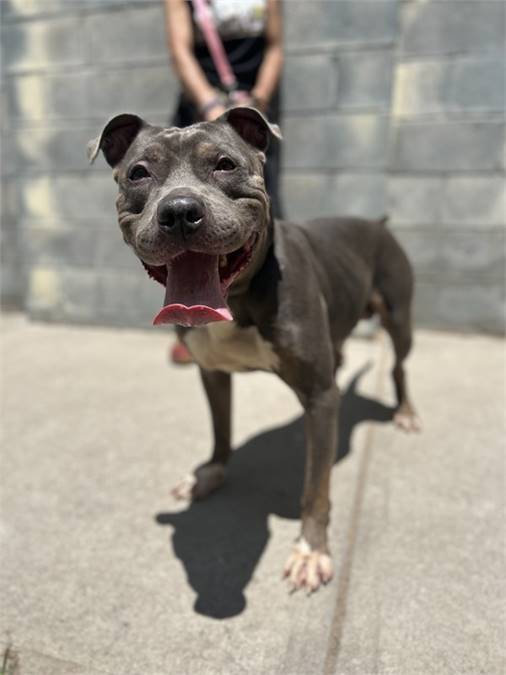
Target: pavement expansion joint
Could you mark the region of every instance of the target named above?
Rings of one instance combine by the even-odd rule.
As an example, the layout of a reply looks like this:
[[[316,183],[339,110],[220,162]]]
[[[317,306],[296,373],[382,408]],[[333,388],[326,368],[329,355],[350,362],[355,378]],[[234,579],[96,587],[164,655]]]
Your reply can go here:
[[[350,517],[346,544],[339,572],[336,579],[337,589],[334,610],[330,625],[328,645],[323,668],[323,675],[334,675],[338,659],[346,617],[347,606],[350,589],[356,543],[360,526],[360,520],[367,483],[375,433],[375,424],[369,420],[367,427],[359,464],[355,490]],[[380,343],[378,368],[373,393],[379,399],[383,393],[387,361],[387,350],[385,336],[381,331],[379,338]]]

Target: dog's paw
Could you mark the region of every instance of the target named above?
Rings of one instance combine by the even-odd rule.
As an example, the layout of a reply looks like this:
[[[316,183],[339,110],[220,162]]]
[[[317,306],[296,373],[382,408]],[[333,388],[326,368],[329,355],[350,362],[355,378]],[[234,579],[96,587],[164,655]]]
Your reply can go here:
[[[189,474],[184,478],[176,485],[171,489],[171,494],[176,500],[181,501],[192,501],[192,493],[193,489],[196,484],[197,480],[193,474]]]
[[[304,539],[300,539],[296,544],[293,551],[287,561],[284,568],[283,575],[288,581],[289,587],[292,592],[301,589],[306,590],[308,594],[315,592],[322,584],[326,584],[332,579],[333,573],[333,568],[332,561],[329,555],[325,553],[311,549],[309,545]]]
[[[174,498],[181,501],[189,501],[203,499],[222,485],[225,479],[226,472],[225,467],[221,464],[216,463],[212,464],[205,464],[197,468],[194,473],[187,476],[170,491]]]
[[[394,415],[393,420],[396,427],[407,433],[414,432],[420,432],[422,429],[421,421],[414,410],[410,405],[401,405]]]

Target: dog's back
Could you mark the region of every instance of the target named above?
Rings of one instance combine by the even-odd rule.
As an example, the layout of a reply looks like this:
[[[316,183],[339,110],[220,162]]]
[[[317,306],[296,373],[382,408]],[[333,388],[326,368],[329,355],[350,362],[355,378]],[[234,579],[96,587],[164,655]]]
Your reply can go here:
[[[389,309],[405,307],[411,303],[413,288],[413,276],[411,266],[405,253],[386,224],[387,219],[371,220],[349,217],[336,218],[320,218],[298,225],[287,223],[277,223],[283,238],[295,244],[297,240],[305,245],[305,256],[318,280],[318,285],[328,306],[331,329],[334,339],[339,340],[346,336],[360,318],[378,309],[371,300],[380,295]]]

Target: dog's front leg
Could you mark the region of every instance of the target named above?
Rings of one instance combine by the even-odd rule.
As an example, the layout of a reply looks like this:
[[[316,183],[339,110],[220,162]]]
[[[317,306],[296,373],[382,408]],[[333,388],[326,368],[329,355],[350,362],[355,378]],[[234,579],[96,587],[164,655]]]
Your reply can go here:
[[[193,474],[182,481],[173,491],[173,495],[179,499],[202,499],[222,485],[225,479],[226,466],[231,452],[231,374],[220,371],[211,371],[200,368],[201,377],[207,396],[211,413],[214,438],[214,449],[210,460],[196,468]]]
[[[329,496],[330,476],[335,457],[337,440],[337,420],[339,397],[338,387],[334,383],[327,389],[301,398],[305,411],[306,455],[304,484],[302,502],[302,518],[301,535],[285,566],[284,573],[293,589],[305,588],[309,593],[317,590],[321,583],[326,583],[331,579],[333,572],[327,541],[327,528],[329,521],[330,501]]]

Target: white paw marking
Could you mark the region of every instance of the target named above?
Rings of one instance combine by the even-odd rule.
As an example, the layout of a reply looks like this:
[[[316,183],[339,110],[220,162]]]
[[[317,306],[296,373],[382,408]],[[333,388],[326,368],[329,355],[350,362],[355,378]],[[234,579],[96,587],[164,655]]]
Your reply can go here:
[[[196,499],[202,499],[222,485],[225,479],[225,475],[226,471],[224,466],[220,464],[204,464],[196,469],[194,473],[187,476],[171,490],[171,494],[178,500],[190,501]]]
[[[420,432],[422,429],[422,424],[420,419],[414,411],[399,409],[394,415],[393,421],[396,427],[408,433],[413,432]]]
[[[332,561],[329,555],[320,551],[312,550],[307,542],[301,538],[295,546],[284,567],[283,576],[288,579],[289,587],[292,592],[302,589],[306,590],[309,595],[314,592],[323,584],[327,584],[331,579],[333,575],[333,568]]]
[[[192,497],[192,493],[193,489],[197,482],[196,476],[189,474],[176,485],[172,488],[171,493],[174,498],[179,501],[191,501]]]

